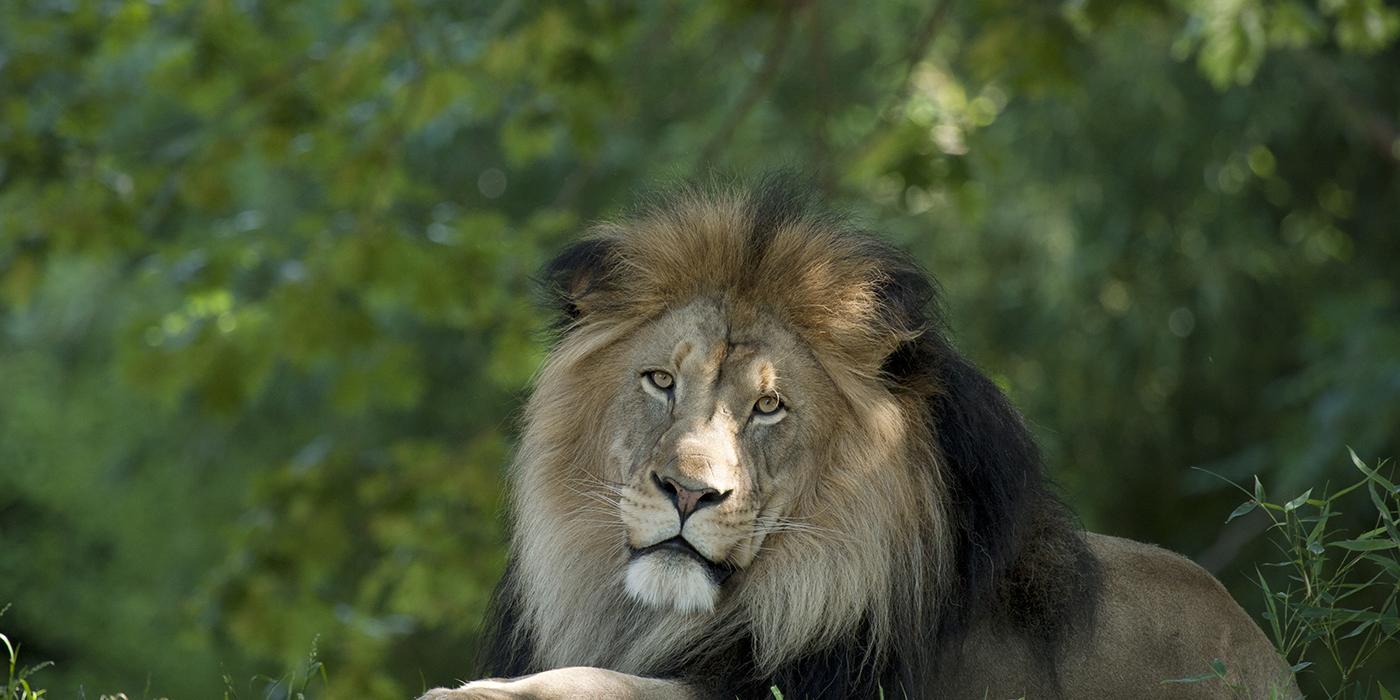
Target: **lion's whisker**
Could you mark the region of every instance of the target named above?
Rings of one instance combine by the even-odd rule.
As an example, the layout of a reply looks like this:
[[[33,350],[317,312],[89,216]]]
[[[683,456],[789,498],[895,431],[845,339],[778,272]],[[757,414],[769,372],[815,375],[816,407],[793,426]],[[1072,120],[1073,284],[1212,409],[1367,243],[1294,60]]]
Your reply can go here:
[[[625,483],[606,480],[596,475],[589,473],[584,473],[576,480],[582,483],[588,485],[598,486],[616,493],[621,493],[626,487]]]
[[[585,498],[613,508],[618,507],[618,501],[603,494],[578,488],[567,482],[563,482],[563,486],[575,494]]]
[[[784,524],[777,524],[753,528],[755,533],[765,535],[780,534],[784,533],[806,535],[816,538],[850,544],[855,544],[857,540],[841,532],[826,528],[796,526]]]
[[[619,520],[606,521],[583,519],[571,519],[566,523],[571,524],[582,524],[604,526],[616,526],[621,524]]]

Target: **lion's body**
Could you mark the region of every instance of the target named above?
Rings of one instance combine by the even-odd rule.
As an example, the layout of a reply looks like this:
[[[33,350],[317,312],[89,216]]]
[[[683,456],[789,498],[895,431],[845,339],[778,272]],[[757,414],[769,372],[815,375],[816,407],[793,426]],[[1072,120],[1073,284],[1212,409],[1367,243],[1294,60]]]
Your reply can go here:
[[[1067,641],[1053,674],[1047,674],[1042,661],[1020,633],[1006,630],[996,623],[976,624],[967,635],[959,656],[946,671],[931,679],[922,696],[951,699],[1012,698],[1152,698],[1161,700],[1219,698],[1298,698],[1293,679],[1260,630],[1217,581],[1193,563],[1169,551],[1129,540],[1090,534],[1088,543],[1104,569],[1104,590],[1097,625]],[[473,691],[443,691],[439,698],[611,698],[624,697],[652,699],[721,697],[703,684],[684,684],[585,668],[565,668],[507,683],[478,683]],[[1208,675],[1211,661],[1225,662],[1226,680],[1181,681]],[[885,688],[885,697],[901,697],[898,687]],[[789,688],[784,697],[804,697]]]
[[[959,671],[941,680],[937,697],[1033,698],[1061,696],[1068,698],[1298,698],[1292,677],[1264,634],[1218,582],[1200,567],[1176,554],[1151,545],[1100,535],[1089,535],[1091,549],[1104,568],[1104,590],[1095,627],[1067,642],[1058,665],[1058,678],[1053,679],[1043,672],[1019,635],[996,631],[994,624],[977,628],[968,638]],[[1212,661],[1225,662],[1226,681],[1166,682],[1210,675]]]
[[[1219,694],[1220,685],[1162,685],[1163,680],[1201,674],[1218,657],[1257,695],[1270,683],[1293,691],[1287,673],[1260,631],[1212,578],[1180,557],[1143,545],[1083,533],[1047,485],[1033,439],[999,389],[954,350],[939,328],[931,282],[904,254],[828,215],[810,213],[807,200],[787,187],[769,186],[753,191],[685,192],[621,223],[604,226],[559,257],[548,271],[550,290],[566,321],[559,342],[537,378],[512,476],[514,536],[511,561],[494,603],[485,672],[522,680],[469,685],[440,697],[763,696],[776,684],[790,697],[910,696],[915,697],[1109,697]]]

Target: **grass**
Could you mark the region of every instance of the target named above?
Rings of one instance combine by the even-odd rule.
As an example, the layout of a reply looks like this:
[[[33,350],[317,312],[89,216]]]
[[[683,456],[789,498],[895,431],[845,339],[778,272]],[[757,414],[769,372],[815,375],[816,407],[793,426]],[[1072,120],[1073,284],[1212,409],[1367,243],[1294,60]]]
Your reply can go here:
[[[6,678],[0,700],[39,700],[45,697],[47,691],[35,689],[28,680],[31,676],[52,664],[46,661],[30,666],[19,666],[20,644],[14,643],[4,634],[0,632],[0,642],[4,645],[8,661]],[[0,611],[1,618],[9,608],[8,603]]]
[[[238,700],[245,697],[266,700],[307,700],[315,695],[311,691],[318,681],[323,687],[329,680],[325,666],[319,659],[317,643],[315,639],[307,658],[297,667],[281,678],[260,675],[250,678],[246,695],[240,695],[231,676],[225,675],[223,700]],[[54,664],[47,661],[28,666],[20,665],[20,644],[12,642],[6,634],[0,633],[0,642],[3,646],[8,662],[5,683],[0,688],[0,700],[47,700],[47,690],[37,688],[30,680],[36,673]],[[98,700],[132,700],[127,693],[101,694]],[[9,609],[8,603],[0,611],[0,618]],[[149,697],[144,692],[142,698]]]
[[[312,640],[312,647],[307,657],[299,668],[295,668],[284,678],[274,678],[267,676],[255,676],[250,681],[250,695],[253,691],[252,686],[258,683],[263,684],[262,694],[263,700],[308,700],[313,683],[319,680],[323,686],[329,684],[329,678],[325,666],[319,659],[318,647],[319,637]],[[225,675],[223,679],[225,686],[223,700],[238,700],[239,696],[234,687],[230,676]]]

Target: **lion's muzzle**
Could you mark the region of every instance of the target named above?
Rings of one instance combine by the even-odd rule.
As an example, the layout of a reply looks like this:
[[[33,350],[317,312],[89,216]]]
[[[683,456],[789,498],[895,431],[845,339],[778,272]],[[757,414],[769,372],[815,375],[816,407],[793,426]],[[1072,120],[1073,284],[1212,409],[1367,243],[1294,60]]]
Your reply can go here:
[[[643,548],[631,550],[630,559],[635,560],[651,554],[666,553],[693,558],[704,566],[715,584],[722,584],[734,573],[735,569],[732,565],[711,560],[703,554],[681,535],[673,537]]]
[[[703,508],[720,504],[730,496],[732,489],[723,491],[705,484],[693,485],[693,481],[680,476],[662,476],[654,471],[651,475],[652,481],[662,493],[666,495],[678,512],[682,527],[691,514]]]

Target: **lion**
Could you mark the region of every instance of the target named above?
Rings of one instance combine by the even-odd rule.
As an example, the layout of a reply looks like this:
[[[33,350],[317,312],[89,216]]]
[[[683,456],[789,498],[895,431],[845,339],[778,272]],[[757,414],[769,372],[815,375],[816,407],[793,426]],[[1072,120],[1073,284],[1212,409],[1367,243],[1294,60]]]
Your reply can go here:
[[[1099,698],[1298,697],[1292,675],[1260,629],[1213,577],[1181,556],[1147,544],[1084,532],[1053,491],[1026,423],[995,384],[952,347],[940,320],[933,281],[907,254],[816,204],[815,198],[781,178],[751,186],[687,187],[652,200],[622,220],[599,225],[546,266],[542,285],[560,318],[556,343],[534,381],[510,478],[513,534],[508,565],[492,601],[483,670],[498,678],[429,691],[423,698],[719,698],[784,697]],[[1223,682],[1172,683],[1208,670],[1216,658],[1228,669]]]

